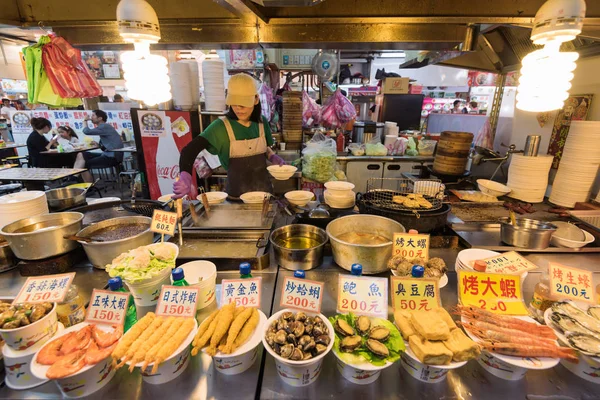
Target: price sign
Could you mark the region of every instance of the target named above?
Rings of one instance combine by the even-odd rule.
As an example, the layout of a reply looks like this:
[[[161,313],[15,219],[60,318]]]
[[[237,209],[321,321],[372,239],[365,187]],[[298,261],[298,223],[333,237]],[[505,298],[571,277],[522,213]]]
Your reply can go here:
[[[593,291],[593,272],[574,268],[551,262],[549,267],[551,294],[558,298],[569,298],[575,300],[595,304],[595,297]]]
[[[285,277],[282,288],[280,306],[284,308],[293,308],[311,312],[320,313],[322,302],[323,288],[324,284],[320,282],[298,278],[290,277]]]
[[[196,313],[196,306],[199,292],[199,288],[191,286],[174,286],[166,285],[162,287],[161,292],[155,311],[156,315],[161,316],[188,317],[195,317]]]
[[[160,210],[154,210],[151,223],[151,231],[158,233],[165,234],[173,236],[177,222],[177,213],[164,211]]]
[[[63,301],[76,273],[72,273],[32,277],[29,277],[14,300],[12,304],[27,303],[58,302],[59,303]]]
[[[521,281],[519,276],[513,275],[486,273],[467,271],[458,271],[458,285],[460,304],[467,306],[475,306],[498,314],[515,315],[529,315],[522,299]]]
[[[516,274],[520,275],[524,272],[535,269],[538,267],[527,260],[516,252],[513,251],[505,253],[482,260],[487,264],[486,272],[492,273],[509,274]]]
[[[253,307],[260,308],[262,277],[258,277],[256,278],[222,280],[221,285],[221,305],[224,305],[233,302],[238,306]]]
[[[126,314],[128,307],[128,302],[130,293],[126,292],[118,292],[94,289],[92,293],[87,311],[85,321],[92,323],[103,323],[113,325],[124,325]]]
[[[428,261],[429,259],[430,235],[426,234],[394,233],[393,251],[393,255],[397,257],[397,255],[408,258],[419,258],[424,260],[422,261]]]
[[[410,278],[391,276],[392,303],[395,310],[419,310],[428,311],[441,306],[439,293],[438,280],[436,279]]]
[[[338,297],[336,309],[338,313],[346,313],[350,312],[361,315],[376,316],[387,318],[388,310],[388,294],[387,292],[388,282],[386,278],[361,277],[352,275],[340,274],[338,284]]]

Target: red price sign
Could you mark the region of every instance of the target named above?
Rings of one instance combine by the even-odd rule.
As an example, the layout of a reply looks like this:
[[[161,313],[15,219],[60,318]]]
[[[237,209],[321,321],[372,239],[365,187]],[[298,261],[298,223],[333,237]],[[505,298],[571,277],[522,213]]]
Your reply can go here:
[[[173,236],[175,231],[175,227],[177,224],[177,213],[164,211],[160,210],[154,210],[151,223],[151,231],[158,233],[165,234]]]
[[[378,316],[387,318],[388,312],[388,299],[387,286],[387,278],[360,277],[352,275],[340,274],[338,284],[338,300],[336,309],[338,313],[346,313],[351,312],[361,315]]]
[[[199,288],[191,286],[162,286],[161,292],[155,311],[156,315],[161,316],[190,317],[195,317],[196,313],[196,305],[199,292]]]
[[[74,278],[75,272],[63,274],[33,277],[29,277],[14,300],[12,304],[25,303],[59,302],[63,301]]]
[[[551,262],[549,265],[549,269],[551,288],[551,294],[557,298],[568,298],[579,301],[595,304],[595,297],[593,289],[593,272],[574,268]]]
[[[222,280],[221,285],[221,305],[227,304],[233,302],[238,306],[253,307],[260,308],[262,277],[258,277],[256,278]]]
[[[311,312],[320,313],[322,303],[323,289],[324,284],[320,282],[290,277],[285,277],[282,288],[280,306],[284,308],[293,308]]]
[[[124,325],[126,314],[128,308],[130,293],[126,292],[118,292],[94,289],[92,293],[86,315],[86,321],[92,323],[101,323],[113,325]]]

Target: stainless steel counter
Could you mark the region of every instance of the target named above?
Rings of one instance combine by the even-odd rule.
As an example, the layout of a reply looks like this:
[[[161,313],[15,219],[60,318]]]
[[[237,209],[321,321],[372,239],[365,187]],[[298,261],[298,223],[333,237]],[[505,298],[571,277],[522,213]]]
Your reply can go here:
[[[330,354],[325,357],[321,375],[315,383],[305,388],[294,388],[283,383],[277,374],[273,358],[261,350],[259,356],[252,368],[240,375],[228,376],[218,373],[212,366],[212,359],[205,355],[194,357],[185,372],[173,381],[162,385],[144,384],[138,370],[131,374],[125,369],[119,370],[113,379],[105,388],[90,397],[96,399],[158,399],[162,398],[195,399],[246,399],[259,398],[318,399],[327,398],[362,399],[439,399],[443,398],[474,399],[531,399],[537,396],[558,396],[562,399],[598,399],[598,386],[578,378],[561,366],[545,371],[530,371],[522,381],[510,382],[495,378],[482,369],[477,362],[471,361],[464,367],[450,373],[446,381],[435,384],[424,384],[409,376],[398,363],[384,370],[378,381],[367,386],[355,385],[345,380],[337,370],[334,355]],[[338,273],[348,273],[334,264],[331,257],[326,257],[321,268],[307,272],[306,278],[325,282],[325,292],[323,300],[323,313],[329,316],[335,313]],[[252,274],[263,277],[262,310],[267,316],[279,310],[280,294],[281,287],[276,283],[293,272],[279,269],[273,263],[269,268]],[[576,267],[593,270],[600,276],[600,255],[589,254],[528,254],[526,258],[545,269],[550,261],[555,261]],[[431,255],[443,258],[449,267],[449,284],[441,290],[442,304],[448,309],[457,303],[454,263],[459,250],[431,249]],[[75,281],[84,297],[89,298],[93,288],[100,288],[104,286],[108,277],[104,271],[81,265],[76,271]],[[0,388],[0,398],[22,399],[27,398],[55,399],[61,395],[52,381],[39,387],[25,391],[15,391],[5,387]],[[16,294],[25,280],[16,270],[0,274],[0,290],[4,295]],[[531,272],[524,283],[524,299],[529,299],[540,276],[539,272]],[[218,284],[223,279],[238,277],[235,271],[218,272]],[[214,309],[214,304],[197,315],[200,321]],[[138,309],[139,313],[150,311]],[[379,276],[387,277],[387,273]]]
[[[336,158],[337,161],[344,161],[348,162],[355,161],[382,162],[434,162],[434,156],[367,156],[339,155],[339,152]]]

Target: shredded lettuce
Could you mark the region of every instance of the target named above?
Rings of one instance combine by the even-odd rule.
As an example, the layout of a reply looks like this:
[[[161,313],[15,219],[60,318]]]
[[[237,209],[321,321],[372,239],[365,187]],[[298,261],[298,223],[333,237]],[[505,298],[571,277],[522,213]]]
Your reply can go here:
[[[151,251],[148,247],[144,246],[130,251],[116,258],[111,264],[106,266],[106,270],[111,277],[119,277],[128,282],[133,283],[152,278],[160,274],[160,272],[167,268],[171,269],[175,267],[175,256],[165,259],[160,259],[155,255],[155,251]],[[164,252],[160,253],[164,258]]]
[[[344,352],[340,350],[340,344],[342,337],[335,331],[335,336],[333,350],[345,363],[352,365],[368,362],[376,366],[383,366],[388,362],[392,363],[400,359],[401,353],[405,351],[405,345],[400,333],[396,327],[389,321],[381,318],[370,318],[372,326],[382,325],[390,330],[390,335],[386,342],[381,342],[388,348],[390,355],[386,358],[378,357],[366,348],[367,337],[363,336],[362,345],[352,352]],[[340,314],[327,318],[334,326],[338,318],[345,320],[349,324],[354,327],[356,316],[352,313]]]

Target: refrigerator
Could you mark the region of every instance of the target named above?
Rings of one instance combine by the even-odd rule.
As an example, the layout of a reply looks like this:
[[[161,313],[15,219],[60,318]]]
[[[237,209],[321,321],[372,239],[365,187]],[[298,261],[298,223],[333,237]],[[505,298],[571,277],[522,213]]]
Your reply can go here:
[[[407,130],[420,130],[421,122],[421,115],[424,97],[424,94],[385,94],[383,97],[383,101],[381,109],[381,116],[380,121],[392,121],[397,123],[400,131]]]

